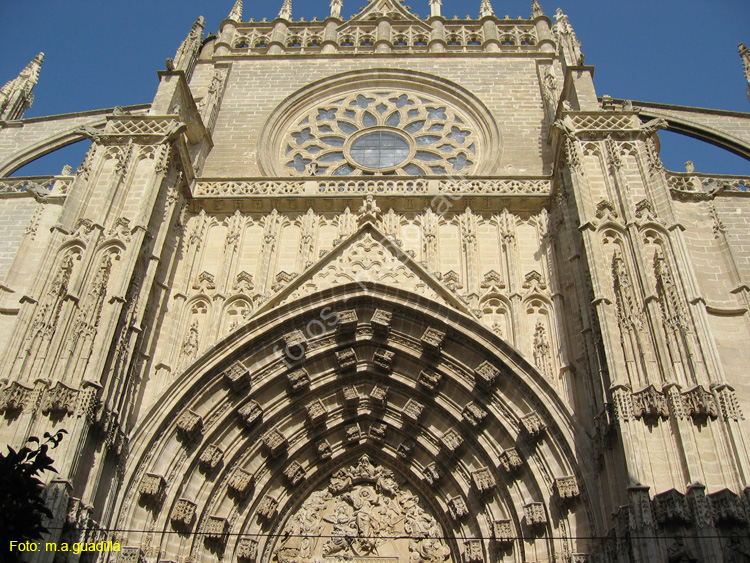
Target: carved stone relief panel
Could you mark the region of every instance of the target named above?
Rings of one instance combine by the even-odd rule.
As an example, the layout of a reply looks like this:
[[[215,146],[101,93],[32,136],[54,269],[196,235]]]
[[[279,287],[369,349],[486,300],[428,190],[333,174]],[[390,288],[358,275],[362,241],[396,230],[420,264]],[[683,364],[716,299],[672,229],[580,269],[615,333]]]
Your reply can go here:
[[[273,561],[280,563],[307,563],[315,561],[334,563],[372,558],[384,562],[410,561],[414,563],[427,562],[434,563],[451,561],[450,551],[443,538],[445,534],[438,522],[429,512],[418,496],[406,485],[399,485],[392,470],[374,465],[365,454],[356,464],[336,471],[325,485],[312,493],[287,521],[279,540],[273,549]]]

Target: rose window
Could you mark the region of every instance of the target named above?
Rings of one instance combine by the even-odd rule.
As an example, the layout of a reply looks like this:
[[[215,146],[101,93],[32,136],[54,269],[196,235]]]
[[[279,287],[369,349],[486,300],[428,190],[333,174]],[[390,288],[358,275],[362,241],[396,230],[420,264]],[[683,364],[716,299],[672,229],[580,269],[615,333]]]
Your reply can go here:
[[[385,91],[360,91],[346,96],[333,97],[301,115],[286,136],[286,140],[282,145],[282,161],[286,170],[293,175],[349,176],[354,175],[410,175],[415,176],[457,174],[470,174],[475,170],[479,149],[479,139],[469,119],[445,102],[433,99],[421,93]]]

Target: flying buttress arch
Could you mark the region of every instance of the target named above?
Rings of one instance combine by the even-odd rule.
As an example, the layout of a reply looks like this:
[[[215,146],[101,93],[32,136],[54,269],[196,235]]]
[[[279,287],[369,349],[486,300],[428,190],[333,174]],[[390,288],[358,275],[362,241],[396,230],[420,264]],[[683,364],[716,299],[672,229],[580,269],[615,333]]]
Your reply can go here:
[[[449,551],[441,561],[496,561],[512,553],[513,561],[553,559],[557,554],[589,551],[585,538],[596,535],[602,515],[594,515],[589,498],[597,493],[591,471],[588,441],[552,388],[514,349],[467,316],[422,297],[383,285],[361,283],[332,288],[262,314],[237,330],[196,361],[173,384],[133,434],[130,457],[111,527],[124,531],[118,541],[162,560],[290,562],[289,550],[280,551],[278,542],[313,491],[323,495],[336,471],[350,471],[366,456],[373,466],[392,471],[402,486],[418,495],[441,528]],[[411,555],[421,561],[433,560],[423,550]]]

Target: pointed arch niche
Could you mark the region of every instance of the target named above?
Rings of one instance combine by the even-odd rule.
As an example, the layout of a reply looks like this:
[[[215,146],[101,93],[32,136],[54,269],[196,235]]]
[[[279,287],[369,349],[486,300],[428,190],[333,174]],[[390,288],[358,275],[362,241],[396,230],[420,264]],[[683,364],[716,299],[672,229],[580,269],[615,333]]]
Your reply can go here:
[[[258,314],[198,358],[172,384],[134,431],[122,488],[111,499],[114,517],[111,526],[122,532],[117,541],[131,549],[158,555],[159,560],[226,561],[277,563],[364,558],[389,563],[554,560],[558,555],[590,552],[587,538],[603,534],[597,527],[608,520],[588,500],[599,495],[592,477],[590,442],[547,380],[509,345],[475,319],[425,297],[371,282],[357,282],[331,288]]]

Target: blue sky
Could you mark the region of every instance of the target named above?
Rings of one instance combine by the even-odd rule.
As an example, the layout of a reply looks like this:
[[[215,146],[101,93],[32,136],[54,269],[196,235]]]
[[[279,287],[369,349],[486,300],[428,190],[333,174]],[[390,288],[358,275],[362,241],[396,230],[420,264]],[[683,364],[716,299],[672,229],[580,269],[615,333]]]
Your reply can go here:
[[[0,0],[0,84],[12,79],[41,50],[46,56],[33,108],[25,115],[29,117],[151,102],[157,86],[157,70],[164,68],[164,58],[171,57],[198,15],[206,17],[206,29],[214,32],[230,10],[234,0],[127,0],[123,2],[71,0]],[[540,0],[546,14],[552,15],[559,6],[568,14],[582,44],[587,64],[596,65],[595,80],[598,94],[622,98],[750,112],[741,62],[736,50],[739,41],[750,44],[750,6],[747,0],[627,0]],[[750,162],[700,142],[674,134],[663,135],[662,158],[669,169],[682,170],[685,160],[694,160],[698,171],[750,175]],[[78,164],[82,155],[79,146],[56,153],[57,161],[37,161],[22,171],[26,174],[58,173],[62,163]],[[329,0],[294,1],[294,18],[324,18],[329,12]],[[274,18],[283,0],[244,2],[244,18]],[[494,0],[493,5],[498,16],[529,17],[531,0]],[[478,16],[480,1],[443,0],[443,15]],[[344,0],[345,17],[360,10],[366,0]],[[415,12],[423,16],[429,13],[428,0],[407,2]]]

